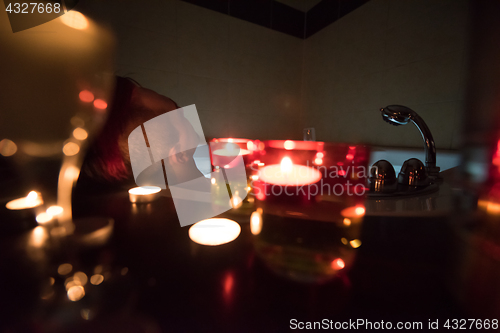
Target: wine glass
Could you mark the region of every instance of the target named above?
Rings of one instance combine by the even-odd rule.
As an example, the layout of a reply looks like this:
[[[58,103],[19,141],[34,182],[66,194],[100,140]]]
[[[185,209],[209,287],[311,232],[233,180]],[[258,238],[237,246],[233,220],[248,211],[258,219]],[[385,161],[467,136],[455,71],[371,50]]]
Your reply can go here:
[[[0,163],[11,165],[18,176],[7,182],[9,187],[1,186],[3,200],[0,212],[12,213],[6,219],[0,215],[1,221],[15,220],[15,212],[25,221],[28,210],[36,227],[27,233],[29,241],[25,244],[34,266],[44,279],[40,282],[41,302],[56,302],[54,306],[45,307],[56,312],[64,308],[63,298],[58,297],[60,292],[67,293],[67,301],[78,301],[84,295],[85,275],[82,271],[88,272],[79,259],[79,254],[83,249],[81,244],[90,238],[78,231],[72,218],[71,204],[72,190],[79,175],[84,154],[89,144],[100,130],[105,121],[115,81],[113,71],[114,40],[111,34],[78,12],[70,11],[61,17],[30,29],[14,33],[10,29],[6,12],[0,12],[0,74],[0,155]],[[15,205],[5,205],[5,200],[21,196],[26,196],[14,201]],[[5,183],[5,179],[0,172],[0,184]],[[101,229],[110,229],[105,224]],[[90,223],[85,222],[86,231]]]
[[[56,19],[24,31],[12,33],[6,12],[0,14],[0,42],[1,46],[0,79],[0,152],[6,160],[14,165],[21,177],[11,188],[11,192],[35,192],[44,204],[35,208],[38,223],[52,223],[52,233],[63,235],[71,234],[74,228],[71,217],[71,195],[73,186],[78,178],[83,157],[88,144],[104,123],[114,82],[112,61],[114,42],[110,34],[78,12],[71,11]]]

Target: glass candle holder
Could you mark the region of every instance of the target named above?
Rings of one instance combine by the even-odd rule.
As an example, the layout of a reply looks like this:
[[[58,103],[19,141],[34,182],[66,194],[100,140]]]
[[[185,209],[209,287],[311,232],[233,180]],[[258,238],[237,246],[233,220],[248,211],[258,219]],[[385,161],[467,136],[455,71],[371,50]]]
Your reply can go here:
[[[242,156],[245,164],[247,166],[259,159],[259,147],[264,148],[260,141],[240,138],[213,138],[210,142],[212,165],[222,167],[233,161],[234,157],[239,155]]]
[[[368,175],[369,148],[362,146],[356,146],[345,144],[306,141],[275,140],[264,142],[264,150],[260,157],[261,164],[252,183],[257,209],[251,216],[251,230],[254,235],[254,243],[256,251],[272,271],[292,279],[305,282],[323,282],[350,268],[354,260],[356,249],[361,245],[360,234],[365,209],[363,203],[367,191],[366,182]]]
[[[3,162],[10,165],[15,174],[5,196],[14,199],[21,198],[34,191],[38,193],[44,204],[33,209],[38,221],[47,222],[49,214],[65,234],[71,234],[74,228],[72,224],[71,201],[72,189],[78,177],[84,154],[89,144],[105,122],[114,84],[113,65],[114,39],[110,32],[76,11],[70,11],[61,17],[32,28],[28,32],[12,33],[6,16],[0,19],[0,40],[3,46],[2,54],[4,61],[0,65],[2,91],[0,101],[0,109],[9,111],[0,113],[0,154]],[[56,205],[61,212],[54,216],[48,208]],[[6,180],[1,178],[2,185]]]
[[[254,168],[258,166],[260,153],[263,149],[264,145],[261,141],[239,138],[215,138],[210,141],[211,164],[213,169],[219,169],[224,172],[228,169],[233,169],[241,166],[241,162],[244,164],[247,180],[247,184],[239,184],[237,189],[235,189],[235,193],[231,193],[231,200],[233,208],[240,208],[238,203],[242,202],[244,203],[253,202],[253,197],[246,196],[250,189],[252,178],[255,174]],[[243,159],[235,158],[239,156]]]

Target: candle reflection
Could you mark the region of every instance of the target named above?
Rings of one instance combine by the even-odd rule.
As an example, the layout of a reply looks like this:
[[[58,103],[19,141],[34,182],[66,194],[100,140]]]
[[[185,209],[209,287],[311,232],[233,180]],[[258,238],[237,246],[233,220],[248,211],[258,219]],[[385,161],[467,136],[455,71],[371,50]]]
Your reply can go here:
[[[81,299],[85,296],[85,292],[83,287],[81,286],[72,286],[72,287],[68,289],[67,294],[68,299],[71,301],[78,301]]]
[[[253,213],[250,220],[250,229],[252,233],[256,253],[272,272],[291,280],[310,283],[323,283],[333,278],[341,276],[340,271],[346,271],[352,267],[357,250],[361,246],[361,242],[358,238],[360,234],[360,223],[354,223],[348,227],[341,223],[325,222],[299,218],[292,218],[265,213],[261,210]]]
[[[365,207],[361,206],[353,206],[344,209],[341,211],[341,215],[346,218],[352,219],[356,218],[360,218],[364,216],[365,214]]]
[[[359,239],[355,239],[351,241],[350,240],[350,245],[354,248],[356,248],[360,247],[362,243],[361,242]]]
[[[250,222],[250,226],[251,232],[253,235],[257,235],[261,232],[262,228],[262,217],[260,213],[261,212],[256,211],[251,214]]]
[[[97,285],[101,284],[104,280],[104,276],[100,274],[93,274],[90,279],[90,283],[93,285]]]
[[[17,151],[18,149],[16,144],[12,141],[7,139],[4,139],[0,141],[0,155],[7,157],[14,155]]]
[[[48,237],[48,234],[45,228],[39,226],[35,228],[34,228],[31,234],[31,236],[29,242],[30,245],[36,248],[42,248],[45,243]]]
[[[224,298],[226,302],[230,302],[232,297],[233,290],[234,284],[234,277],[232,272],[227,272],[224,277],[223,284],[224,294]]]

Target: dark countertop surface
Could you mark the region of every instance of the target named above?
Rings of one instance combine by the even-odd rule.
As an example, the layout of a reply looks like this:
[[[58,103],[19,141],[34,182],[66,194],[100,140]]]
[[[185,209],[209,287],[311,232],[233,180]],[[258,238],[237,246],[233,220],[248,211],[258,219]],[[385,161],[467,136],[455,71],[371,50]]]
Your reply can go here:
[[[341,271],[335,278],[320,284],[296,282],[273,274],[255,252],[253,236],[250,231],[249,217],[253,209],[246,204],[237,211],[223,214],[241,224],[241,233],[235,241],[221,246],[209,247],[196,244],[188,238],[188,227],[179,227],[172,199],[164,196],[150,204],[134,205],[129,202],[127,190],[119,187],[105,192],[96,187],[77,188],[74,200],[74,217],[104,216],[114,218],[114,232],[105,245],[93,247],[78,245],[74,242],[60,247],[49,241],[42,243],[34,241],[34,228],[17,233],[3,230],[0,236],[0,332],[280,332],[289,330],[292,318],[300,322],[324,320],[345,321],[361,319],[374,322],[422,321],[425,332],[429,320],[467,317],[451,294],[449,286],[449,262],[454,260],[453,241],[446,216],[416,217],[367,216],[364,220],[361,237],[363,244],[357,251],[357,256],[352,269]],[[72,262],[74,270],[84,271],[89,277],[98,270],[103,272],[104,282],[96,286],[87,284],[85,297],[76,302],[68,301],[62,279],[57,274],[57,266],[63,262]],[[49,277],[56,278],[52,287]]]

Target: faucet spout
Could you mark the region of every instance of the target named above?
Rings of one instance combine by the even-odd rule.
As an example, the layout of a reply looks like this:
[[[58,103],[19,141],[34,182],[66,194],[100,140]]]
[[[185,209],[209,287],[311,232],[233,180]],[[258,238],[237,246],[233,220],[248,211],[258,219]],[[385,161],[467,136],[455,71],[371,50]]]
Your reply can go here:
[[[429,177],[438,178],[440,168],[436,166],[436,152],[435,143],[431,132],[423,119],[414,111],[407,107],[399,105],[390,105],[380,110],[384,121],[396,126],[400,125],[404,125],[411,122],[417,127],[421,134],[424,142],[425,152],[425,164]]]

